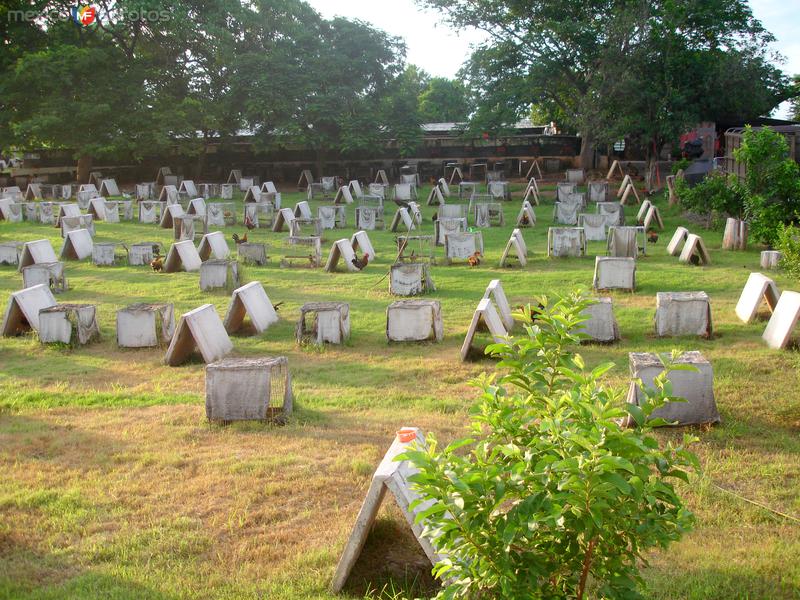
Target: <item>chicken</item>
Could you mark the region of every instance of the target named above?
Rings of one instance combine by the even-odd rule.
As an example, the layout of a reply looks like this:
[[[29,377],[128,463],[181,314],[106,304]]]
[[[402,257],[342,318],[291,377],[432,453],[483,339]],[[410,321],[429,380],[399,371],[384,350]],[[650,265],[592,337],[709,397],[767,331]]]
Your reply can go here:
[[[650,243],[653,244],[657,243],[659,236],[654,230],[651,230],[647,232],[647,238]]]
[[[251,230],[256,228],[256,225],[253,220],[249,215],[245,215],[245,218],[244,223],[247,229]]]
[[[285,302],[281,301],[272,305],[274,310],[277,312],[284,303]]]
[[[438,212],[434,212],[434,213],[432,217],[432,221],[435,222],[438,220]]]
[[[473,267],[480,265],[481,261],[481,255],[480,251],[476,251],[467,259],[470,266]]]
[[[365,253],[361,259],[356,256],[351,260],[352,264],[360,271],[364,269],[368,265],[369,261],[369,254]]]
[[[233,233],[232,236],[233,241],[238,245],[243,243],[247,243],[248,240],[248,236],[246,232],[241,238],[240,238],[237,233]]]
[[[157,254],[150,263],[151,268],[154,272],[158,272],[162,271],[163,267],[163,257]]]
[[[698,266],[700,263],[700,257],[696,254],[692,254],[689,259],[689,263],[694,266]]]
[[[520,222],[520,225],[530,225],[530,221],[528,216],[527,213],[523,213],[522,218]]]
[[[409,209],[410,207],[409,201],[398,199],[394,199],[394,202],[398,207],[403,208]]]
[[[540,302],[536,307],[529,305],[516,305],[516,312],[520,312],[529,318],[531,322],[534,322],[537,318],[538,315],[544,307]]]

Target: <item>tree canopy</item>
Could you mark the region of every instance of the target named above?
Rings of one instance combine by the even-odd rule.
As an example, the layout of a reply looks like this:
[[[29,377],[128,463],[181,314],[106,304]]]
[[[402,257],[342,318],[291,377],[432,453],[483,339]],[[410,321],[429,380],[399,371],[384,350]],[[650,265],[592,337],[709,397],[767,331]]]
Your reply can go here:
[[[423,120],[427,122],[462,122],[467,120],[470,114],[470,100],[467,89],[461,81],[438,77],[430,78],[426,87],[420,95],[420,110]]]
[[[166,149],[203,157],[210,139],[223,143],[242,130],[253,132],[256,149],[266,150],[288,145],[313,147],[321,159],[330,152],[347,153],[369,149],[380,139],[395,138],[401,154],[411,153],[421,142],[420,124],[427,119],[463,120],[469,112],[464,87],[428,75],[405,61],[405,42],[363,22],[338,18],[326,20],[302,0],[184,0],[144,9],[141,0],[101,1],[95,22],[85,26],[68,19],[70,8],[64,0],[39,1],[33,14],[30,3],[13,0],[0,7],[4,44],[0,59],[0,132],[5,143],[29,147],[68,148],[79,156],[140,158]]]
[[[320,160],[328,154],[365,151],[384,138],[395,138],[400,155],[411,155],[421,142],[421,122],[469,122],[469,132],[501,134],[519,119],[534,114],[582,136],[582,161],[589,162],[594,145],[626,137],[639,141],[653,155],[686,128],[701,120],[746,120],[769,113],[780,102],[797,95],[799,89],[775,65],[767,45],[773,38],[756,20],[745,0],[688,0],[678,3],[661,0],[417,0],[422,5],[439,9],[455,27],[476,27],[490,33],[488,40],[473,51],[456,80],[434,77],[407,63],[404,42],[361,21],[323,18],[303,0],[180,0],[166,4],[126,0],[101,0],[95,22],[85,26],[68,18],[70,7],[66,0],[7,1],[0,8],[0,28],[4,36],[0,64],[0,137],[9,145],[69,148],[78,156],[139,158],[168,149],[203,158],[211,139],[223,144],[241,130],[253,132],[256,148],[267,150],[298,143],[315,149]]]
[[[472,122],[476,130],[497,131],[536,110],[536,114],[552,115],[564,127],[582,135],[582,160],[587,167],[594,141],[609,142],[623,135],[637,136],[656,150],[682,129],[704,119],[736,116],[742,120],[765,114],[790,95],[787,78],[773,66],[767,45],[773,38],[754,17],[745,0],[689,0],[678,3],[661,0],[446,0],[417,0],[421,5],[439,9],[454,27],[476,27],[490,34],[487,41],[475,49],[462,71],[478,103]]]

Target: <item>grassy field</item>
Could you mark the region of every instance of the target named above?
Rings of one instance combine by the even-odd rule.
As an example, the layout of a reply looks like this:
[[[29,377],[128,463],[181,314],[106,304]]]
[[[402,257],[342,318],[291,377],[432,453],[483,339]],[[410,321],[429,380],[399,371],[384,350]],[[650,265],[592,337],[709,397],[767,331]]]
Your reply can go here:
[[[209,598],[331,598],[326,588],[375,468],[399,426],[415,424],[447,441],[463,434],[476,393],[467,381],[494,366],[490,360],[461,364],[458,351],[478,300],[491,279],[500,278],[512,304],[591,286],[595,254],[604,254],[604,243],[591,242],[586,259],[547,259],[545,234],[552,219],[552,194],[536,209],[538,224],[524,232],[531,257],[525,270],[496,267],[517,215],[520,187],[506,207],[506,227],[483,230],[487,256],[479,267],[437,264],[433,270],[446,336],[441,344],[387,345],[384,312],[392,300],[385,275],[395,255],[392,232],[369,232],[379,257],[361,273],[330,273],[302,268],[245,267],[244,281],[261,281],[273,302],[282,302],[280,323],[259,336],[234,336],[234,356],[288,356],[296,396],[295,415],[285,427],[246,424],[224,427],[207,424],[204,414],[204,370],[200,361],[173,369],[162,365],[164,350],[119,350],[115,342],[115,312],[133,302],[174,302],[177,315],[210,301],[224,316],[229,294],[200,292],[197,273],[159,274],[145,267],[99,268],[87,263],[67,263],[70,291],[57,297],[58,301],[97,303],[102,341],[72,350],[42,346],[33,336],[0,340],[0,598],[27,600],[93,598],[174,600]],[[610,377],[622,387],[628,380],[627,352],[700,349],[712,363],[722,425],[698,433],[703,475],[682,491],[699,518],[696,530],[667,551],[654,553],[645,574],[651,599],[721,599],[800,598],[800,524],[737,498],[734,493],[789,514],[800,515],[800,356],[796,351],[772,352],[760,340],[765,317],[747,326],[739,322],[733,309],[749,273],[760,269],[758,247],[744,252],[721,251],[721,232],[702,232],[713,259],[710,267],[689,267],[664,252],[673,229],[687,221],[658,198],[667,229],[638,263],[636,293],[611,293],[623,340],[612,346],[587,346],[583,353],[589,364],[612,359],[617,365]],[[427,568],[396,507],[390,505],[382,514],[348,588],[350,598],[425,595],[430,586]],[[711,340],[654,338],[655,292],[705,290],[712,301],[714,335]],[[350,302],[352,338],[344,347],[298,347],[293,329],[302,303],[326,300]],[[171,241],[171,231],[137,223],[97,224],[97,241]],[[0,222],[0,241],[49,238],[58,252],[62,241],[56,228],[37,224]],[[21,286],[21,277],[12,267],[0,267],[0,306]],[[324,256],[334,239],[351,235],[355,211],[348,207],[348,230],[325,232]],[[283,235],[257,229],[249,239],[270,244]],[[779,289],[797,289],[798,284],[776,272]],[[425,207],[424,233],[432,233],[432,207]],[[301,194],[283,193],[285,206],[302,199]],[[635,219],[635,207],[627,208],[628,223]],[[682,432],[661,431],[664,440]]]

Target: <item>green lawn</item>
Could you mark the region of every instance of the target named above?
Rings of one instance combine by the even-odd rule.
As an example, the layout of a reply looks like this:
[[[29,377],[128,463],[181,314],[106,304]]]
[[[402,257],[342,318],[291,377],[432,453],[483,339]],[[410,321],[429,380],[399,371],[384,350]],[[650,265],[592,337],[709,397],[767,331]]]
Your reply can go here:
[[[522,188],[516,186],[514,201],[506,203],[506,227],[483,229],[486,256],[479,268],[439,263],[432,269],[446,334],[442,344],[386,344],[384,311],[392,300],[385,275],[395,255],[394,234],[384,231],[369,232],[379,257],[360,274],[278,267],[275,257],[267,267],[244,267],[244,281],[261,280],[272,302],[282,302],[281,322],[260,336],[234,336],[234,355],[287,355],[297,397],[295,415],[285,427],[244,424],[224,428],[207,424],[204,415],[204,371],[199,361],[173,369],[162,365],[164,350],[118,350],[115,341],[115,312],[131,302],[172,301],[178,315],[209,301],[224,315],[229,294],[200,292],[197,273],[159,274],[146,267],[99,268],[87,263],[67,263],[70,290],[57,301],[97,303],[102,341],[74,350],[44,347],[32,336],[0,341],[0,598],[28,599],[331,598],[326,589],[375,467],[401,425],[418,425],[446,440],[463,434],[475,393],[468,379],[494,366],[491,361],[461,364],[458,352],[475,307],[490,279],[500,278],[512,304],[591,286],[595,255],[604,253],[604,243],[591,242],[586,259],[547,259],[546,234],[553,215],[550,196],[536,210],[538,225],[523,231],[531,256],[525,270],[496,267],[517,215]],[[795,351],[771,351],[759,339],[766,321],[743,325],[732,311],[749,273],[759,270],[759,247],[741,253],[720,251],[721,233],[700,231],[713,257],[710,267],[690,267],[665,254],[674,227],[687,221],[658,198],[667,228],[638,262],[636,294],[611,293],[622,336],[618,345],[585,347],[587,363],[614,360],[613,382],[627,385],[627,352],[699,349],[712,361],[722,425],[697,433],[704,475],[683,491],[698,520],[697,530],[665,552],[654,553],[646,574],[649,598],[800,598],[800,525],[721,491],[717,485],[788,514],[800,515],[800,355]],[[395,506],[383,513],[352,580],[351,596],[419,593],[427,588],[426,570]],[[714,338],[655,339],[652,326],[656,291],[705,290],[712,299]],[[303,302],[347,300],[351,311],[352,338],[345,346],[319,349],[296,346],[293,328]],[[96,241],[171,241],[171,232],[151,225],[98,223]],[[58,252],[62,241],[56,227],[0,222],[0,241],[49,238]],[[0,266],[0,305],[22,285],[14,268]],[[353,233],[354,209],[348,206],[348,229],[324,232],[323,259],[333,240]],[[284,235],[257,229],[248,238],[270,244]],[[798,284],[775,272],[779,289],[797,289]],[[434,208],[426,206],[423,233],[431,233]],[[303,195],[284,192],[284,205],[293,205]],[[669,430],[658,434],[665,440],[682,432]],[[628,223],[635,220],[636,207],[627,208]]]

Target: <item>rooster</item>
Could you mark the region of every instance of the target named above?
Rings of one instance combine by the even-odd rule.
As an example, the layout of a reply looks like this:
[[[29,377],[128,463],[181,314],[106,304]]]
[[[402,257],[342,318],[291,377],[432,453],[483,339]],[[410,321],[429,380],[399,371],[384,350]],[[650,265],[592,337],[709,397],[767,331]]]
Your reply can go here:
[[[245,215],[245,218],[244,223],[247,229],[251,230],[256,228],[256,225],[253,220],[249,215]]]
[[[480,265],[481,261],[481,255],[480,251],[476,251],[467,259],[470,266],[473,267]]]
[[[659,235],[652,229],[647,232],[647,237],[648,241],[652,244],[656,244],[659,238]]]
[[[352,264],[360,271],[364,269],[368,265],[369,261],[369,254],[365,253],[361,259],[356,256],[351,260]]]
[[[438,212],[434,212],[434,213],[432,217],[432,221],[435,222],[438,220]]]
[[[237,233],[233,233],[232,236],[233,241],[238,245],[243,243],[247,243],[248,240],[248,236],[246,232],[241,238],[240,238]]]
[[[518,305],[515,307],[517,312],[523,313],[532,322],[536,321],[538,315],[544,307],[544,305],[540,303],[536,307],[529,305],[528,306],[522,305]]]
[[[527,213],[523,213],[521,221],[520,220],[520,225],[525,226],[530,225],[530,221]]]
[[[150,263],[151,268],[155,272],[161,272],[163,268],[163,257],[157,254]]]

